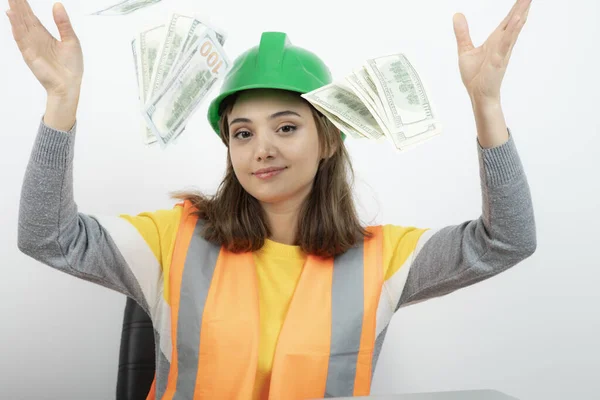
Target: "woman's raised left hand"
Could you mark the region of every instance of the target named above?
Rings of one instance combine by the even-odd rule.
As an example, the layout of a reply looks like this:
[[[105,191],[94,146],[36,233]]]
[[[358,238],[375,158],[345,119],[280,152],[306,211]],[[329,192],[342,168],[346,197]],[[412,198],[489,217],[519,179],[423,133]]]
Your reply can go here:
[[[483,44],[478,47],[474,47],[469,32],[467,21],[464,15],[460,13],[455,14],[453,20],[454,30],[457,42],[460,72],[462,80],[472,101],[487,103],[500,102],[500,88],[511,56],[512,50],[526,21],[532,0],[517,0],[509,13]]]

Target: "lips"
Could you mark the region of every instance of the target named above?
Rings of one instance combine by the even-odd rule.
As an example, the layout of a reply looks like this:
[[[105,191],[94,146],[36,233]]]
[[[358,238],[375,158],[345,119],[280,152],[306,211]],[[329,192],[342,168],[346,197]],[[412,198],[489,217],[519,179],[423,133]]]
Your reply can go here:
[[[286,167],[269,167],[267,168],[263,168],[258,170],[253,173],[256,177],[263,179],[271,177],[276,175],[280,173],[286,169]]]

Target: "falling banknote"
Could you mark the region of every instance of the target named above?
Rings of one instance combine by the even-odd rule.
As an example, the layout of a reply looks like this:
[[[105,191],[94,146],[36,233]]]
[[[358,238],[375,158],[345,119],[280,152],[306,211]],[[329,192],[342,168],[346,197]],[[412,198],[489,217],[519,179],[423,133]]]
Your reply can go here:
[[[406,150],[426,141],[441,133],[442,126],[435,111],[430,97],[421,78],[412,64],[404,54],[395,54],[367,60],[361,68],[354,69],[349,76],[302,95],[308,101],[325,115],[335,125],[350,136],[378,140],[385,137],[399,150]]]
[[[145,7],[158,3],[163,0],[126,0],[122,2],[114,5],[102,10],[93,13],[90,15],[111,16],[124,15],[128,14]]]
[[[187,57],[192,49],[197,45],[199,40],[212,33],[219,43],[218,54],[224,56],[223,46],[227,36],[222,30],[211,25],[195,16],[188,16],[171,12],[165,24],[152,27],[137,34],[131,42],[137,81],[139,105],[144,110],[151,105],[151,101],[165,91],[167,87],[188,61],[196,62],[200,59]],[[166,144],[147,123],[146,118],[140,120],[144,143],[149,144],[160,142],[164,145]],[[169,144],[185,129],[185,124],[177,129],[177,135],[168,139]],[[217,79],[223,75],[221,70],[215,75]],[[199,103],[190,103],[189,107],[196,107]],[[191,109],[188,114],[191,115],[195,109]],[[206,81],[207,86],[210,81]]]
[[[209,30],[205,30],[186,53],[182,56],[179,69],[173,73],[169,79],[165,82],[164,86],[149,99],[143,108],[142,113],[147,125],[153,132],[162,148],[172,142],[181,132],[199,104],[219,79],[223,78],[230,68],[230,62],[215,34]]]
[[[156,64],[156,58],[164,36],[165,26],[161,25],[144,31],[138,34],[132,42],[132,48],[135,68],[138,86],[138,98],[141,105],[145,104],[150,86],[150,81],[153,74],[153,70]],[[142,127],[145,143],[150,144],[156,142],[156,138],[150,128],[148,128],[142,119]]]

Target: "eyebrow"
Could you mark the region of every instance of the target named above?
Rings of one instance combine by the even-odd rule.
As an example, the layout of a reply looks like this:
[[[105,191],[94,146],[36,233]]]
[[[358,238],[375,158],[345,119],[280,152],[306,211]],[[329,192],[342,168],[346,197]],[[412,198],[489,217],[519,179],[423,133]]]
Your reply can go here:
[[[293,111],[289,110],[284,110],[286,111],[280,111],[273,114],[267,118],[271,120],[279,117],[293,115],[300,117],[302,116]],[[250,119],[241,117],[233,120],[229,123],[230,126],[236,123],[242,123],[240,122],[249,123],[252,121]]]

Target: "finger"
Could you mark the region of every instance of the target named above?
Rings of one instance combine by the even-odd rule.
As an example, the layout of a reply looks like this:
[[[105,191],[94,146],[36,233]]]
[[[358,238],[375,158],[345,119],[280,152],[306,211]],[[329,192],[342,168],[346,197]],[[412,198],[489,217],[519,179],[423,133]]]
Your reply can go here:
[[[509,23],[513,16],[514,16],[521,13],[524,8],[524,7],[528,7],[528,6],[531,2],[531,0],[516,0],[515,4],[513,6],[507,15],[501,23],[498,28],[499,29],[503,31],[507,29]]]
[[[23,16],[25,12],[24,9],[23,4],[17,0],[9,0],[9,5],[10,9],[7,13],[13,27],[13,33],[17,33],[19,38],[23,37],[27,31],[27,28]],[[16,36],[14,40],[19,40]]]
[[[524,12],[523,11],[522,18],[521,17],[523,26],[526,23],[531,6],[531,0],[530,0],[528,5]]]
[[[16,19],[19,20],[26,32],[38,25],[39,25],[39,21],[33,12],[29,4],[26,0],[9,0],[10,9],[14,12]]]
[[[29,4],[26,0],[8,0],[11,7],[15,12],[18,15],[27,23],[38,18],[34,14]]]
[[[16,14],[25,12],[25,6],[21,0],[8,0],[10,10],[11,10]]]
[[[531,4],[530,0],[527,7],[522,14],[518,16],[518,20],[515,21],[515,25],[514,25],[509,32],[508,28],[506,32],[510,34],[511,44],[507,55],[504,55],[510,57],[510,55],[527,20]]]
[[[527,15],[529,11],[531,4],[532,0],[518,0],[518,7],[514,9],[513,16],[514,16],[518,15],[523,23],[525,23]]]
[[[510,57],[512,50],[525,23],[526,16],[516,15],[511,19],[499,46],[499,54],[504,58]]]
[[[14,38],[15,38],[16,41],[20,35],[21,36],[23,29],[23,27],[14,10],[10,9],[5,12],[8,18],[12,28]]]
[[[13,37],[20,49],[27,31],[23,22],[17,15],[14,10],[11,9],[5,12],[8,17],[12,28]]]
[[[453,26],[455,35],[457,42],[457,48],[459,55],[474,48],[471,37],[470,36],[468,24],[465,16],[461,13],[456,13],[453,18]]]
[[[76,38],[71,22],[67,13],[62,3],[55,3],[53,7],[53,16],[60,35],[61,41],[63,41]]]
[[[15,14],[13,10],[10,9],[6,11],[6,14],[8,18],[11,25],[13,37],[18,43],[20,37],[22,36],[22,29],[21,25],[17,20]]]
[[[501,22],[497,28],[497,30],[501,30],[502,31],[506,30],[506,28],[516,9],[519,4],[520,0],[516,0],[506,16],[505,17]]]

